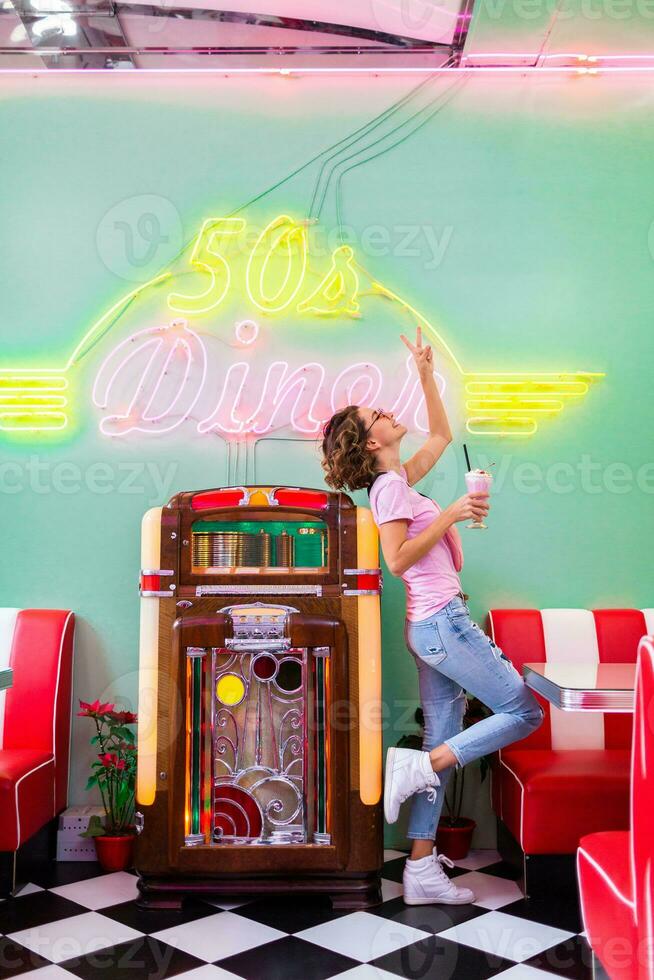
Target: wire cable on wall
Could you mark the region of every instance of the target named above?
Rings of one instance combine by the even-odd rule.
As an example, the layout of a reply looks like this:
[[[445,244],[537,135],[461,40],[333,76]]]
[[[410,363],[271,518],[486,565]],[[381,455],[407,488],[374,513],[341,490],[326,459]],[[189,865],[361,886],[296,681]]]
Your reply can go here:
[[[408,133],[407,133],[390,145],[369,156],[365,157],[361,160],[342,170],[337,179],[335,190],[335,197],[336,211],[339,239],[343,242],[342,227],[343,229],[341,201],[342,197],[342,182],[345,174],[385,154],[403,143],[412,136],[448,105],[459,89],[467,83],[468,78],[464,76],[457,80],[443,93],[438,97],[443,99],[442,103],[433,108],[431,112]],[[388,137],[382,137],[364,149],[370,149]],[[418,117],[423,113],[425,107],[413,115],[408,122]],[[358,153],[346,158],[343,162],[356,157]],[[386,136],[395,135],[391,133]]]
[[[399,110],[413,101],[423,89],[442,76],[438,74],[432,74],[369,121],[345,136],[324,148],[305,162],[255,196],[230,212],[226,217],[232,217],[272,193],[327,154],[329,160],[338,155],[332,152],[338,148],[347,149],[360,141]],[[80,355],[76,362],[80,362],[112,328],[122,317],[137,296],[132,295]],[[184,254],[195,242],[197,234],[184,243],[172,258],[168,260],[150,282],[155,283],[157,279],[167,278],[166,273]],[[321,210],[335,169],[331,167],[321,198]],[[321,167],[314,188],[310,210],[317,194],[317,188],[325,172],[325,167]],[[390,137],[414,118],[413,116],[390,131],[386,136]],[[194,274],[193,269],[176,275]],[[433,101],[418,112],[423,112]]]

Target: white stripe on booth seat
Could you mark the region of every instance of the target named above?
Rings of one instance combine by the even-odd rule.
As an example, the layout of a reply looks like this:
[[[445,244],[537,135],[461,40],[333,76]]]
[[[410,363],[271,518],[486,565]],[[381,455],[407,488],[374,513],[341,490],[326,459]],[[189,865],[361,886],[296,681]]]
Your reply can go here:
[[[4,607],[0,607],[0,668],[7,668],[9,664],[14,635],[15,625],[18,614],[21,610],[17,608]],[[4,727],[5,691],[0,691],[0,749],[2,748],[4,739]]]
[[[651,608],[647,609],[642,609],[641,611],[645,618],[647,634],[650,635],[654,635],[654,609]]]
[[[543,609],[541,613],[545,643],[547,663],[570,663],[574,661],[599,664],[599,654],[594,616],[591,611],[582,609]],[[600,712],[563,711],[551,705],[551,735],[552,749],[604,749],[604,715]]]

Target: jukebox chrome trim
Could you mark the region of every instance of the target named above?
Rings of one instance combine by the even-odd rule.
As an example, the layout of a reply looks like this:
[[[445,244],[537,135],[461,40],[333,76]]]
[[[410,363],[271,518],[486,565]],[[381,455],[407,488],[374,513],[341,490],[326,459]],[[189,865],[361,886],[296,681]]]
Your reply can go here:
[[[285,605],[274,605],[259,601],[244,604],[242,603],[231,604],[220,608],[216,611],[232,616],[232,610],[236,610],[241,617],[245,617],[248,611],[253,610],[258,613],[260,610],[269,609],[286,613],[299,611],[296,607]]]
[[[283,489],[300,489],[298,488],[289,488],[282,486],[275,486],[266,491],[267,490],[263,491],[266,498],[268,502],[269,506],[274,507],[280,506],[278,500],[274,499],[274,495],[278,490]]]
[[[250,500],[252,495],[254,491],[250,488],[243,486],[237,486],[235,487],[230,487],[225,489],[234,490],[239,490],[243,492],[243,498],[239,501],[238,506],[249,506]]]
[[[161,589],[162,584],[160,580],[163,577],[169,577],[175,574],[174,570],[164,569],[157,569],[143,568],[140,573],[139,584],[139,592],[141,597],[152,598],[163,598],[170,597],[175,590],[175,585],[171,584],[166,591]],[[150,587],[144,589],[145,579],[155,579],[146,584]],[[159,588],[152,588],[152,586],[159,586]]]
[[[348,583],[343,583],[342,587],[344,596],[361,596],[380,595],[383,589],[383,577],[381,568],[380,566],[369,568],[348,568],[343,570],[343,575],[347,577],[354,577],[356,582],[350,584],[358,586],[365,586],[364,588],[348,587]],[[373,582],[367,581],[358,581],[361,579],[373,579]]]
[[[238,651],[245,651],[254,653],[259,652],[283,652],[290,649],[291,643],[290,639],[286,638],[272,639],[260,638],[262,639],[233,637],[225,639],[224,644],[226,649]]]
[[[203,834],[189,834],[185,836],[184,841],[185,846],[195,846],[200,845],[205,843],[205,838]]]
[[[259,594],[282,595],[312,595],[320,597],[323,595],[323,585],[279,585],[262,583],[254,585],[197,585],[195,591],[196,597],[216,595],[255,595]]]

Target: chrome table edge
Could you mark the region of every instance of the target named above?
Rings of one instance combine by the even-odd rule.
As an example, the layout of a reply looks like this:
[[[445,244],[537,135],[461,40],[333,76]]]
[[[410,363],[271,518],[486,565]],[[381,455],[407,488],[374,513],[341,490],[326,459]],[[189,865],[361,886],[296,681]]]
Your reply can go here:
[[[633,711],[634,697],[634,690],[614,689],[583,689],[562,687],[525,665],[522,670],[525,682],[530,688],[540,694],[555,706],[565,711],[591,711],[624,713]]]

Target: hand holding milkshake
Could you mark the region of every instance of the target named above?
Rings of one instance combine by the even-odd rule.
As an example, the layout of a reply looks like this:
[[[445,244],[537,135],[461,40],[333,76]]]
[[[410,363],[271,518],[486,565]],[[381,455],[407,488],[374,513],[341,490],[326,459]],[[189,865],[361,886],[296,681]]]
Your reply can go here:
[[[469,494],[490,494],[490,490],[493,479],[492,475],[487,471],[479,468],[471,469],[467,448],[464,443],[464,451],[468,467],[468,471],[465,475],[466,489]],[[465,526],[470,529],[487,529],[487,525],[481,520],[473,520]]]
[[[466,488],[468,493],[482,493],[489,494],[493,478],[491,474],[486,471],[479,469],[474,469],[468,471],[465,475]],[[486,529],[487,525],[481,520],[474,520],[465,527],[472,528]]]

